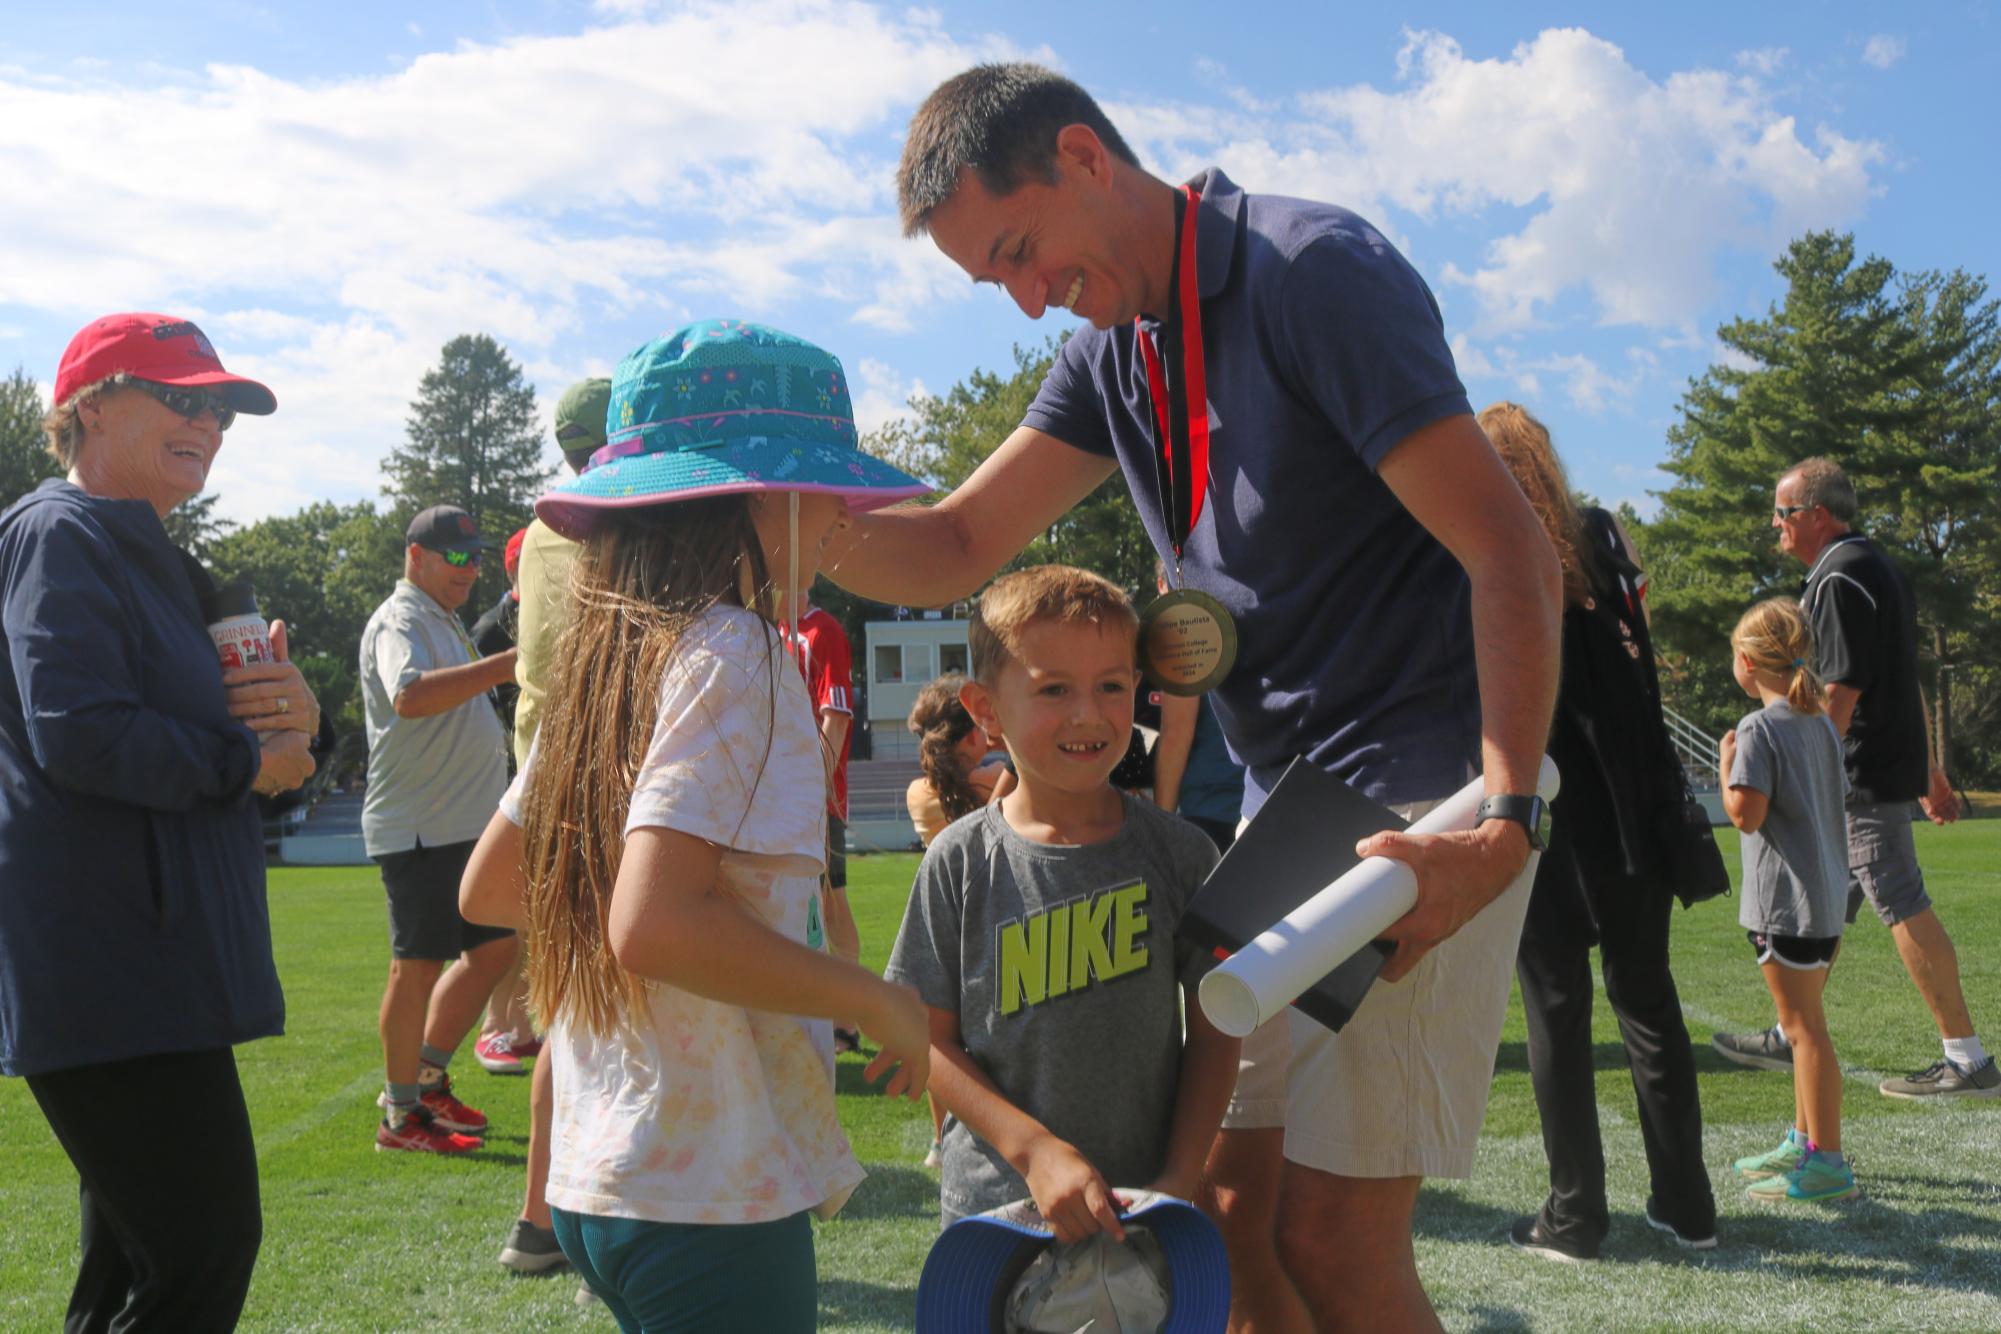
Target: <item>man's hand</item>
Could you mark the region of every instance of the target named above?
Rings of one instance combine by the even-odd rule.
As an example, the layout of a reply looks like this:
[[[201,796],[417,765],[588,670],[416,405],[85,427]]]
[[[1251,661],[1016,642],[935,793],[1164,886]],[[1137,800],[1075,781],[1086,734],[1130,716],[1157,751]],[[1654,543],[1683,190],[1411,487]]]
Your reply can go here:
[[[309,738],[316,736],[319,729],[319,703],[297,667],[289,661],[287,628],[282,619],[271,623],[270,638],[275,658],[273,662],[236,668],[223,672],[229,714],[259,733],[290,730],[304,733]]]
[[[1508,887],[1526,864],[1529,850],[1527,831],[1512,820],[1490,819],[1472,831],[1426,835],[1386,831],[1357,843],[1358,857],[1389,857],[1409,864],[1418,879],[1418,903],[1383,933],[1396,947],[1380,974],[1391,983],[1409,974],[1429,951],[1453,935]]]
[[[1122,1243],[1126,1237],[1118,1219],[1118,1205],[1112,1190],[1095,1168],[1070,1144],[1053,1136],[1044,1136],[1031,1151],[1025,1177],[1036,1206],[1061,1243],[1068,1244],[1103,1231]]]
[[[1920,801],[1921,806],[1927,816],[1936,824],[1942,826],[1956,821],[1962,813],[1961,805],[1948,776],[1941,768],[1933,767],[1930,771],[1928,792]]]
[[[259,750],[260,766],[252,785],[253,791],[259,795],[270,796],[297,789],[315,772],[316,765],[310,753],[308,736],[301,732],[289,729],[265,733],[261,736]]]

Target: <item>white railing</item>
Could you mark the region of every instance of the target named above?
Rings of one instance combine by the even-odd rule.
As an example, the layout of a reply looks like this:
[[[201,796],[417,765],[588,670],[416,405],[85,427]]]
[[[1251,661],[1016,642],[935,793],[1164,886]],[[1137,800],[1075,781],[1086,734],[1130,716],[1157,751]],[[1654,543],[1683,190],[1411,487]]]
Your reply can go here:
[[[1720,754],[1717,742],[1689,720],[1664,704],[1662,711],[1672,743],[1694,789],[1699,792],[1716,789],[1716,777],[1720,761]]]

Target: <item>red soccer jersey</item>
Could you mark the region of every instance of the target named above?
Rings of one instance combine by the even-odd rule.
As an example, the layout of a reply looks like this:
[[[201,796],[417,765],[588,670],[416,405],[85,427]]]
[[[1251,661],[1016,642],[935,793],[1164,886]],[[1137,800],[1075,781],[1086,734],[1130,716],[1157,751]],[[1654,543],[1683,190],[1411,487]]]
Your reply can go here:
[[[847,816],[847,765],[853,732],[852,659],[851,646],[837,619],[820,607],[812,607],[801,620],[798,636],[799,659],[817,715],[826,712],[849,714],[851,721],[838,758],[829,791],[829,812],[844,820]]]

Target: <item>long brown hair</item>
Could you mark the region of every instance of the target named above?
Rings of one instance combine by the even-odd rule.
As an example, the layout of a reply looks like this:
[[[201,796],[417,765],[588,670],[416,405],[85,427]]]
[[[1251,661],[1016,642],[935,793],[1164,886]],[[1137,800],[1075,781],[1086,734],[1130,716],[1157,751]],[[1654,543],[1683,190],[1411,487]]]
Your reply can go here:
[[[592,1033],[605,1034],[644,996],[644,982],[618,965],[608,944],[607,917],[623,850],[624,823],[657,716],[660,682],[692,621],[716,605],[754,606],[771,581],[745,495],[728,495],[612,514],[600,520],[577,557],[571,576],[569,618],[559,640],[554,673],[524,799],[523,836],[528,887],[530,1008],[547,1023],[563,1013]]]
[[[941,808],[948,820],[955,820],[985,804],[979,792],[969,781],[969,771],[957,753],[958,744],[974,730],[975,723],[959,697],[966,678],[954,671],[934,679],[921,689],[906,720],[910,731],[920,737],[920,769],[938,796]]]
[[[1826,709],[1822,682],[1811,665],[1813,653],[1811,630],[1800,604],[1792,598],[1782,597],[1764,600],[1745,611],[1731,634],[1732,649],[1746,657],[1756,671],[1786,682],[1786,700],[1795,712],[1804,715],[1820,714]]]
[[[1547,428],[1524,407],[1511,401],[1498,401],[1479,412],[1477,420],[1540,519],[1560,559],[1566,605],[1582,605],[1590,595],[1589,574],[1584,564],[1589,547],[1583,540],[1583,525]]]

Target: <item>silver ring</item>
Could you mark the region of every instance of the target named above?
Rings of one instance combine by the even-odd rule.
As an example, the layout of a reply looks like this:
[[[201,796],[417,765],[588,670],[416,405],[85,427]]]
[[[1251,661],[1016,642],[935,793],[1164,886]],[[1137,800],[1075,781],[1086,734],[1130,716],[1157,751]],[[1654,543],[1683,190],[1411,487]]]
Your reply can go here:
[[[277,700],[277,707],[276,711],[281,714],[289,712],[290,703],[288,697],[281,696]]]

